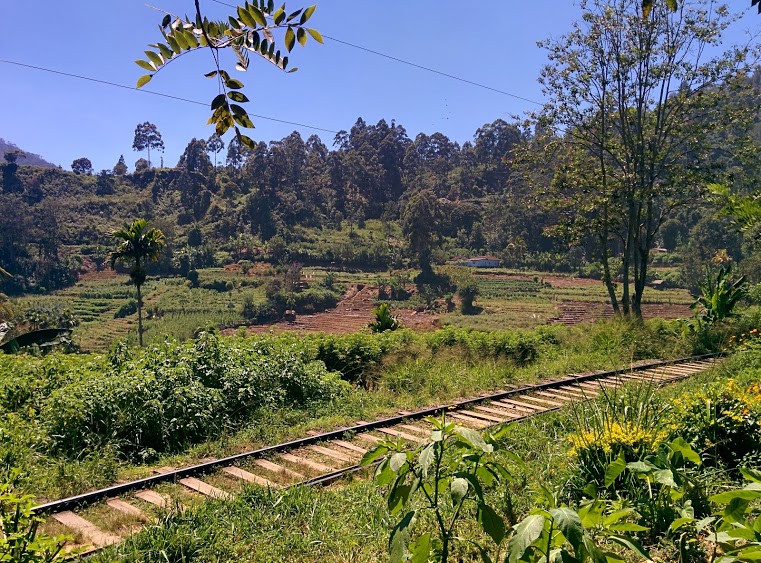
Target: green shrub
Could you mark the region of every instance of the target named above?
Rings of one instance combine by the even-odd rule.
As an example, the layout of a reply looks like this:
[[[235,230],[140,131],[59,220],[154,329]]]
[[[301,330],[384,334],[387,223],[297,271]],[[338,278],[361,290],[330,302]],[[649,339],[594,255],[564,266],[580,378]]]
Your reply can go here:
[[[114,318],[123,318],[137,313],[137,300],[131,300],[121,306],[114,314]]]
[[[518,365],[527,365],[536,359],[538,352],[538,347],[543,341],[542,333],[515,330],[511,331],[495,331],[491,332],[479,331],[468,328],[460,328],[449,327],[427,335],[428,345],[434,353],[442,347],[461,347],[470,358],[488,357],[493,358],[503,357],[512,360]]]
[[[261,409],[302,406],[317,401],[330,401],[344,395],[349,389],[338,373],[330,373],[323,363],[315,360],[315,350],[298,338],[226,338],[204,331],[195,340],[180,344],[170,341],[132,355],[121,348],[113,350],[111,361],[99,356],[89,362],[81,358],[56,355],[42,359],[0,357],[0,399],[4,408],[30,412],[48,438],[43,447],[76,455],[114,444],[123,456],[148,458],[156,452],[173,451],[216,435],[251,418]],[[23,366],[15,377],[13,368]]]
[[[761,389],[758,382],[743,386],[733,379],[706,385],[701,389],[691,391],[673,399],[671,410],[672,432],[681,434],[702,456],[707,465],[718,465],[731,470],[746,463],[758,464],[761,459]]]

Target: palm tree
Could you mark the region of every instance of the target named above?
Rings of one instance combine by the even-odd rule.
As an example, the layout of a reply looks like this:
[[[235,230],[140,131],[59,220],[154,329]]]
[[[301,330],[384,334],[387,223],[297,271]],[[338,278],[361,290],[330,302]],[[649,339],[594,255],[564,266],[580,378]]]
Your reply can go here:
[[[132,265],[129,275],[132,282],[136,286],[138,311],[138,325],[139,345],[143,346],[142,305],[141,288],[146,279],[145,265],[151,261],[157,261],[166,243],[165,235],[156,228],[147,229],[147,221],[143,219],[135,219],[131,225],[125,224],[123,228],[113,231],[111,235],[120,240],[119,246],[110,255],[111,266],[113,270],[117,262],[125,262]]]

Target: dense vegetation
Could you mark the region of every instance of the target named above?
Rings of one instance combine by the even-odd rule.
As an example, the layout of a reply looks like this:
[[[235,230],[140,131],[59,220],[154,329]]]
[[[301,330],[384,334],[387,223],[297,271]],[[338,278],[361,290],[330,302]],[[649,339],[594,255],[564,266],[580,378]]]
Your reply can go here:
[[[758,544],[751,531],[758,516],[748,500],[758,498],[756,484],[743,488],[745,479],[758,480],[753,469],[758,452],[761,399],[758,389],[760,352],[753,337],[742,351],[718,371],[663,391],[637,387],[606,395],[589,405],[541,416],[497,435],[494,453],[479,451],[479,458],[504,466],[508,473],[484,481],[483,501],[494,509],[488,521],[467,505],[455,519],[455,536],[450,547],[450,560],[478,560],[483,552],[493,559],[520,550],[526,554],[522,561],[540,561],[548,540],[546,527],[553,520],[566,533],[577,517],[581,525],[574,533],[553,536],[553,548],[579,556],[582,536],[587,550],[599,549],[624,561],[642,560],[616,537],[630,537],[629,546],[641,544],[655,561],[699,561],[717,552],[743,549],[752,554]],[[424,509],[425,503],[409,497],[417,516],[403,543],[387,541],[403,511],[387,493],[393,488],[388,481],[381,487],[365,480],[323,491],[298,488],[283,492],[245,486],[236,500],[204,502],[184,512],[168,512],[159,522],[120,547],[100,556],[104,560],[161,560],[164,556],[202,561],[212,556],[232,560],[244,550],[250,560],[382,561],[399,558],[407,541],[411,550],[438,548],[435,514]],[[453,514],[448,484],[440,508],[448,523]],[[466,463],[454,449],[446,463]],[[460,437],[479,447],[475,436],[463,432]],[[732,538],[734,528],[746,541]]]

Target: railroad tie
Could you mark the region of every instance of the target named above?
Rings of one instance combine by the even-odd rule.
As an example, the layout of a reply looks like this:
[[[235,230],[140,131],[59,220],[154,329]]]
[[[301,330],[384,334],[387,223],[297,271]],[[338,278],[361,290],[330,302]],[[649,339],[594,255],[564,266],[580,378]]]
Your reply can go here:
[[[403,430],[407,430],[415,433],[420,435],[425,438],[429,438],[431,434],[431,428],[424,428],[410,424],[398,424],[397,427]]]
[[[302,474],[284,467],[265,459],[257,459],[253,462],[260,467],[275,474],[289,476],[299,481],[303,481],[306,477]]]
[[[492,414],[477,411],[477,410],[463,409],[458,412],[473,418],[482,419],[488,422],[502,423],[507,421],[508,419],[504,417],[499,417]]]
[[[397,430],[393,428],[378,428],[377,431],[386,434],[390,436],[399,437],[412,442],[417,443],[424,441],[425,440],[421,436],[415,435],[405,432],[401,430]]]
[[[120,499],[108,499],[106,503],[109,507],[122,513],[128,515],[133,516],[145,521],[151,520],[151,517],[147,515],[144,511]]]
[[[306,447],[311,450],[321,454],[329,458],[331,458],[347,463],[353,463],[354,459],[339,451],[323,446],[314,445],[310,445]]]
[[[381,443],[382,439],[371,434],[362,432],[364,433],[357,433],[356,437],[371,443],[376,444]]]
[[[510,399],[502,399],[496,402],[505,403],[509,405],[513,405],[518,409],[522,408],[523,410],[530,409],[529,412],[534,412],[547,410],[547,407],[541,406],[536,404],[532,404],[521,401]],[[527,399],[527,396],[522,398]]]
[[[52,515],[53,519],[65,526],[79,533],[91,544],[96,547],[104,547],[115,544],[121,541],[120,537],[116,535],[102,530],[92,523],[71,511],[63,511]]]
[[[192,490],[210,498],[215,498],[227,500],[234,498],[232,494],[217,488],[205,482],[193,477],[187,477],[179,480],[179,483]]]
[[[480,405],[475,405],[472,409],[476,410],[501,416],[510,419],[516,418],[520,418],[523,416],[512,411],[506,410],[506,408],[499,409],[488,406]]]
[[[271,481],[235,466],[222,467],[222,471],[232,476],[250,483],[273,489],[279,489],[281,486]]]
[[[362,456],[369,450],[366,449],[346,441],[342,440],[332,440],[331,443],[353,452]]]
[[[142,490],[135,493],[136,497],[144,501],[159,507],[160,508],[167,508],[171,503],[170,499],[150,489],[145,489],[147,490]]]
[[[461,414],[456,411],[448,412],[448,416],[455,419],[460,421],[466,425],[471,425],[478,429],[486,428],[492,424],[482,419],[475,418],[465,415]]]
[[[283,453],[279,456],[285,460],[296,465],[302,466],[314,471],[328,473],[334,472],[337,468],[326,465],[304,457],[299,457],[289,453]]]

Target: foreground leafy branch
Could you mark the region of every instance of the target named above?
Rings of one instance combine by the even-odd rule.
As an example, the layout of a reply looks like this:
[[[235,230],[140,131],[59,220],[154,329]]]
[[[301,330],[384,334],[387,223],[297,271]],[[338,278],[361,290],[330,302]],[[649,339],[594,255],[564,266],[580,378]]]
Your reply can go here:
[[[493,459],[493,454],[500,449],[500,441],[513,429],[512,424],[484,434],[446,422],[445,414],[441,419],[427,418],[432,427],[431,440],[414,450],[407,450],[401,440],[382,442],[363,457],[362,465],[377,463],[375,479],[379,486],[388,486],[387,505],[392,516],[402,516],[389,535],[390,563],[404,562],[424,563],[430,559],[444,563],[451,557],[455,542],[475,547],[484,563],[502,561],[506,563],[560,561],[572,563],[623,561],[620,557],[599,547],[597,541],[600,537],[649,560],[649,555],[636,540],[624,534],[647,530],[628,521],[635,511],[614,502],[596,499],[586,502],[577,510],[559,503],[559,495],[544,487],[540,488],[541,504],[510,530],[502,516],[488,502],[484,492],[511,477],[506,467]],[[457,531],[468,517],[475,519],[491,543],[458,536]],[[435,528],[413,538],[413,533],[424,512],[432,514]],[[503,455],[520,465],[522,461],[509,451],[502,451]]]
[[[244,84],[221,67],[219,52],[228,49],[232,50],[237,59],[236,69],[243,72],[249,68],[251,54],[257,55],[283,71],[294,72],[296,67],[288,69],[289,57],[280,53],[274,33],[277,29],[284,34],[282,40],[289,54],[297,42],[302,46],[306,45],[309,36],[319,43],[324,43],[321,34],[316,30],[304,26],[316,10],[316,4],[288,13],[285,4],[275,10],[274,0],[261,0],[237,6],[235,14],[229,16],[227,20],[213,21],[202,15],[199,0],[195,0],[195,18],[182,17],[166,12],[159,27],[164,40],[150,45],[151,49],[145,51],[146,59],[135,60],[136,64],[150,73],[138,78],[137,87],[142,88],[161,70],[173,61],[190,52],[208,48],[213,56],[215,68],[204,76],[218,79],[221,92],[211,102],[212,114],[207,123],[215,125],[216,136],[221,136],[233,127],[240,142],[253,150],[256,145],[252,139],[241,133],[239,127],[253,128],[254,124],[241,104],[250,101],[242,91]]]

